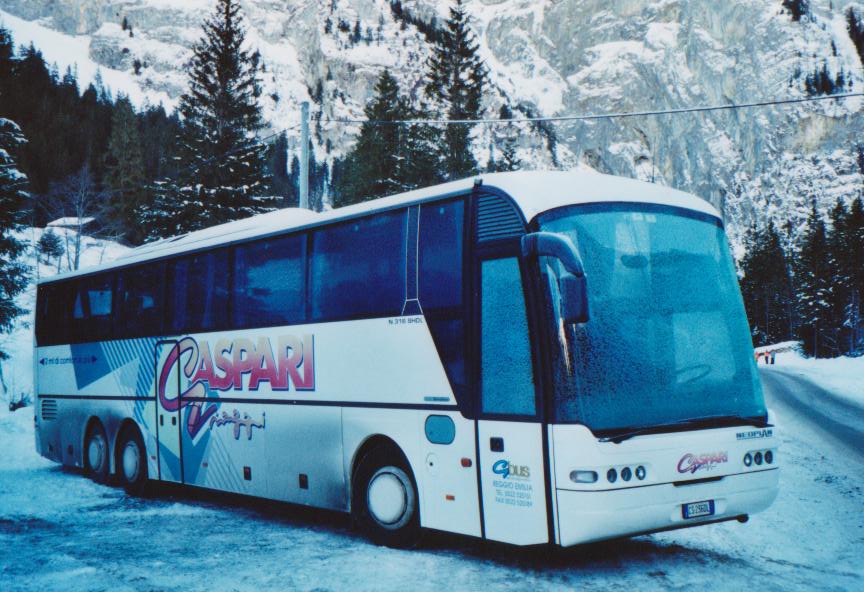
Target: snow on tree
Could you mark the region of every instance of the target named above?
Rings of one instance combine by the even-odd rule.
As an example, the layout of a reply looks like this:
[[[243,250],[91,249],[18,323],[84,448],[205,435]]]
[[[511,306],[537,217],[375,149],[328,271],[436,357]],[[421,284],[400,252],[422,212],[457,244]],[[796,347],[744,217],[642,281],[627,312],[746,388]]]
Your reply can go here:
[[[180,100],[179,108],[183,121],[179,137],[178,177],[158,182],[154,188],[156,198],[153,207],[141,211],[141,218],[153,237],[182,233],[246,217],[272,209],[275,200],[261,197],[269,190],[266,172],[266,147],[256,136],[262,125],[260,99],[260,54],[246,46],[246,31],[238,0],[218,0],[215,12],[202,24],[203,36],[195,45],[189,72],[189,88]]]
[[[835,355],[836,343],[832,314],[833,284],[831,260],[825,223],[817,211],[814,201],[807,223],[807,227],[802,236],[800,248],[795,265],[795,274],[798,310],[800,317],[799,335],[804,353],[809,356],[828,357]]]
[[[861,265],[864,260],[864,205],[859,197],[847,208],[841,198],[829,214],[831,228],[827,240],[830,252],[831,274],[833,278],[833,307],[832,314],[835,319],[839,354],[856,354],[864,352],[864,327],[862,327],[861,300],[864,293],[864,270]]]
[[[28,279],[28,267],[20,260],[25,245],[12,234],[21,228],[21,214],[29,196],[27,192],[27,177],[18,169],[17,155],[26,142],[19,126],[11,120],[0,118],[0,333],[9,333],[12,329],[16,318],[25,312],[14,300],[25,289]],[[0,349],[0,360],[6,359],[9,355]]]
[[[462,0],[456,0],[455,6],[450,8],[450,15],[433,48],[433,53],[428,62],[429,71],[424,91],[441,117],[451,119],[477,119],[481,112],[483,93],[487,83],[488,72],[478,53],[478,45],[473,34]],[[442,138],[438,144],[443,168],[442,172],[446,178],[452,180],[472,175],[478,171],[478,165],[473,155],[471,133],[473,126],[463,124],[445,126],[441,132]]]
[[[62,239],[56,234],[52,228],[48,228],[40,237],[37,243],[38,254],[45,257],[45,263],[51,265],[51,259],[57,259],[57,271],[60,272],[62,257],[65,252]]]

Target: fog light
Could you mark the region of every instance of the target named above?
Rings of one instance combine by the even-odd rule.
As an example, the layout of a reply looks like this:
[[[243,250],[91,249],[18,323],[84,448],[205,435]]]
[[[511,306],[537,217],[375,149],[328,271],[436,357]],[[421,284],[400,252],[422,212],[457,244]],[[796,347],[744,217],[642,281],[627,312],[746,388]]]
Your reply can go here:
[[[752,463],[752,457],[750,453],[748,453],[750,452],[746,453],[743,459],[744,464],[746,467],[750,467]]]
[[[610,483],[615,483],[617,479],[617,472],[614,468],[610,468],[607,472],[607,478]]]
[[[766,464],[772,464],[773,462],[773,452],[769,450],[765,452],[764,457]]]
[[[632,474],[631,470],[629,467],[625,467],[621,472],[621,477],[623,481],[630,481]]]
[[[761,452],[756,452],[754,455],[754,463],[757,465],[761,465],[763,460],[763,457]]]
[[[570,479],[575,483],[594,483],[598,481],[598,476],[597,472],[593,471],[583,470],[575,470],[570,472]]]
[[[635,474],[638,480],[644,480],[646,476],[646,470],[644,466],[638,466],[636,469]]]

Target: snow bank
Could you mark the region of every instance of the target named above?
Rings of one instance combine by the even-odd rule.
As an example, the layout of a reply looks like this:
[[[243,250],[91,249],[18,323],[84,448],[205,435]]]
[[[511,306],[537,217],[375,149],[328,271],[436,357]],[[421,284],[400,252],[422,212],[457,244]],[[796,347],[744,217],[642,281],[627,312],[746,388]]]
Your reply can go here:
[[[771,369],[787,370],[810,380],[848,402],[864,407],[864,357],[851,358],[845,357],[826,359],[805,358],[795,350],[778,353],[775,359],[775,364]]]

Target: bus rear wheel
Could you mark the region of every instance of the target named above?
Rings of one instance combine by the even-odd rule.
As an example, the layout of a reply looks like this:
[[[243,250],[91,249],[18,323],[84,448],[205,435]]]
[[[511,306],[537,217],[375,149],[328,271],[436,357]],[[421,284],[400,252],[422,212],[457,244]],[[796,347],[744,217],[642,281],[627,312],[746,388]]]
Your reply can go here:
[[[364,534],[377,544],[400,548],[412,547],[419,541],[420,529],[418,497],[415,483],[410,468],[402,455],[386,448],[376,448],[368,453],[359,463],[354,481],[352,511],[355,523]]]
[[[146,495],[149,481],[147,463],[146,450],[139,432],[135,428],[127,427],[122,433],[118,443],[116,463],[118,480],[128,493],[135,495]]]
[[[101,483],[106,482],[109,474],[109,448],[107,436],[104,429],[98,421],[92,424],[88,430],[85,440],[84,455],[84,468],[86,473],[94,480]]]

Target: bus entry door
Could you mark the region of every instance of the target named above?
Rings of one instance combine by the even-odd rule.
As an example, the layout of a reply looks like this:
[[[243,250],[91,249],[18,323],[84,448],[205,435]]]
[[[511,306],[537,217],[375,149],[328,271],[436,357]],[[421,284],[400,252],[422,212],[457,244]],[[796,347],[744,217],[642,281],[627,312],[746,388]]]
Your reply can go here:
[[[543,432],[537,408],[527,313],[518,259],[514,256],[481,260],[480,321],[480,417],[477,423],[479,465],[485,535],[488,539],[519,545],[529,545],[549,542]]]
[[[155,382],[156,412],[156,430],[158,443],[159,480],[183,483],[182,448],[181,437],[180,372],[179,347],[177,341],[159,341],[155,347],[156,378]]]

